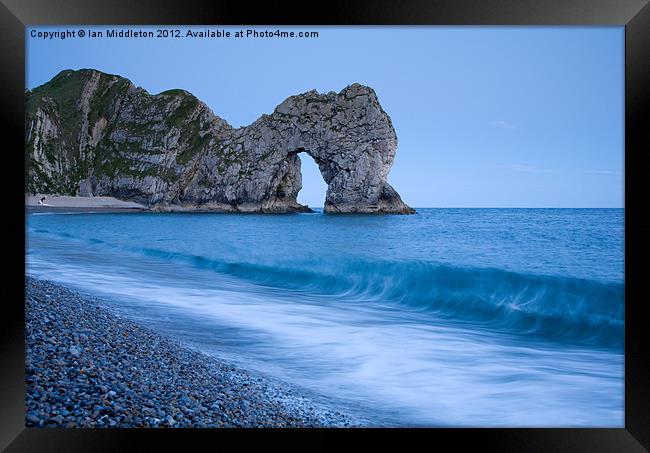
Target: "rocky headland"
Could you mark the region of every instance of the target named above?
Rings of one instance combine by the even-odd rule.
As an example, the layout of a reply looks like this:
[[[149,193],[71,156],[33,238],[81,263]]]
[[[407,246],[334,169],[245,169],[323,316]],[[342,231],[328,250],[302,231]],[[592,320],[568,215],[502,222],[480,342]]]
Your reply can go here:
[[[314,90],[287,98],[269,115],[264,115],[248,126],[235,128],[214,114],[203,102],[185,90],[170,90],[153,95],[124,78],[89,69],[63,71],[48,82],[26,93],[26,194],[40,193],[87,197],[106,196],[140,204],[157,211],[198,211],[283,213],[288,212],[309,212],[309,207],[297,203],[297,195],[302,186],[299,153],[307,153],[315,160],[328,187],[324,207],[326,213],[413,213],[387,181],[397,147],[397,137],[390,118],[382,108],[373,88],[354,83],[341,91],[321,94]]]

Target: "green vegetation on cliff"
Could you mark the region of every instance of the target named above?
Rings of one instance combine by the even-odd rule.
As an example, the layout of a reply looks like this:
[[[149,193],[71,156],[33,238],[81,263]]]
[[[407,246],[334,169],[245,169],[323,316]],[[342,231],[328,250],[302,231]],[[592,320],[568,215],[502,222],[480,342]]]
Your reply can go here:
[[[57,193],[73,195],[79,191],[79,182],[87,177],[116,179],[125,177],[142,178],[155,175],[170,184],[178,180],[177,171],[167,166],[161,168],[149,157],[175,154],[174,163],[185,165],[201,152],[213,137],[210,133],[201,133],[201,102],[188,92],[180,89],[168,90],[153,96],[138,88],[125,78],[85,69],[80,71],[64,70],[47,83],[26,92],[26,191]]]
[[[26,190],[85,196],[105,195],[140,202],[159,210],[211,209],[247,212],[303,212],[306,208],[296,201],[301,185],[299,152],[309,153],[317,162],[328,187],[325,203],[325,212],[390,213],[413,213],[385,179],[397,147],[397,138],[389,117],[381,108],[373,89],[354,83],[340,92],[318,93],[314,90],[287,98],[269,115],[263,115],[251,125],[235,128],[214,115],[208,107],[186,90],[175,89],[152,95],[122,77],[85,69],[63,71],[46,84],[25,92],[26,112],[25,136]]]

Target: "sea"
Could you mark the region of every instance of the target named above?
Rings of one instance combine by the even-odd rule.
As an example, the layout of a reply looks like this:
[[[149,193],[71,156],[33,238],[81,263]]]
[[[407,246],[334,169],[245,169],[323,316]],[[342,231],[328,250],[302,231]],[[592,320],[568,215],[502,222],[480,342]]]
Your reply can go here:
[[[624,209],[455,209],[419,208],[416,215],[328,215],[321,212],[279,215],[184,213],[32,213],[26,217],[26,273],[108,300],[117,312],[202,351],[236,365],[302,387],[344,411],[357,414],[374,426],[487,427],[624,427]]]

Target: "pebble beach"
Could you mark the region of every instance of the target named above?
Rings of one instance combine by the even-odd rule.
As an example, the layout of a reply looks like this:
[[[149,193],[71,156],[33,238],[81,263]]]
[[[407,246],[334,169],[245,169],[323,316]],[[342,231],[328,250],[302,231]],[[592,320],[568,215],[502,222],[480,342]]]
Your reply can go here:
[[[361,426],[361,422],[352,416],[333,409],[301,389],[242,369],[202,353],[117,314],[101,299],[87,296],[47,281],[26,277],[25,337],[26,341],[26,426],[31,427],[337,427]]]

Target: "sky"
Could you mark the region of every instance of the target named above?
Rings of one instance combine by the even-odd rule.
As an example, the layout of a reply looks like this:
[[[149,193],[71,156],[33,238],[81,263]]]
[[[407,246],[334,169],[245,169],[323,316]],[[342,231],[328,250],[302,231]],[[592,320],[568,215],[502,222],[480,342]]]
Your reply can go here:
[[[165,26],[180,30],[182,37],[138,38],[103,38],[75,37],[47,39],[31,36],[32,31],[90,30],[85,26],[27,28],[26,88],[31,89],[46,82],[63,69],[91,68],[125,77],[153,94],[173,88],[184,88],[206,103],[215,113],[236,127],[250,124],[261,115],[271,113],[286,97],[314,89],[320,92],[338,91],[355,81],[372,87],[392,121],[399,140],[395,161],[387,179],[409,205],[416,207],[624,207],[624,27],[279,27],[281,31],[318,31],[317,38],[234,38],[235,31],[253,27],[209,27],[232,32],[230,38],[185,38],[185,30],[202,31],[208,27]],[[301,153],[303,186],[298,201],[314,207],[323,206],[326,186],[314,161]],[[102,27],[92,30],[121,29],[154,30],[161,27]],[[277,26],[255,28],[276,31]]]

